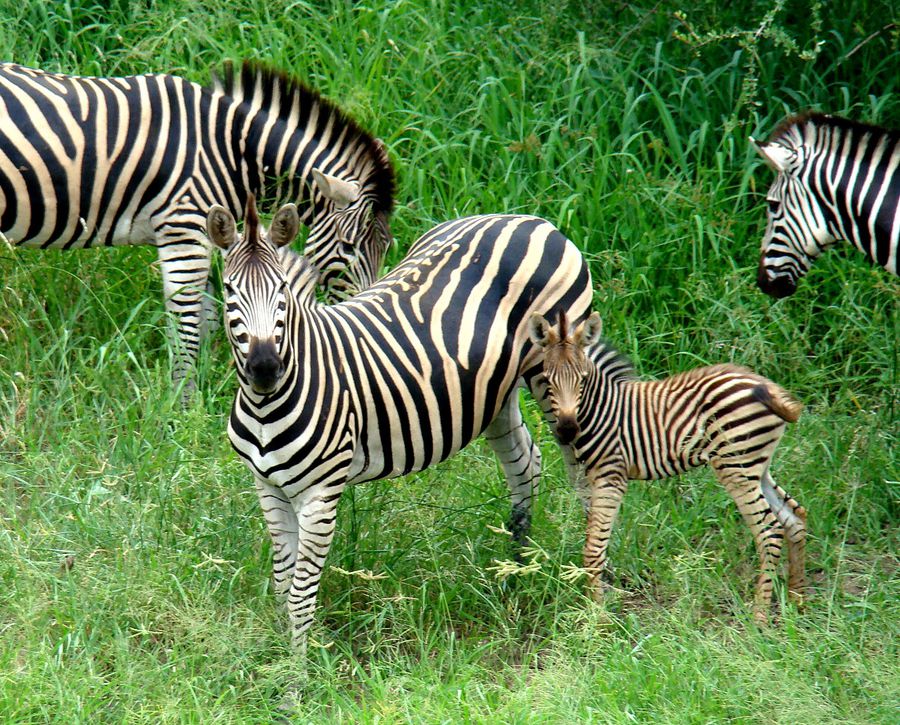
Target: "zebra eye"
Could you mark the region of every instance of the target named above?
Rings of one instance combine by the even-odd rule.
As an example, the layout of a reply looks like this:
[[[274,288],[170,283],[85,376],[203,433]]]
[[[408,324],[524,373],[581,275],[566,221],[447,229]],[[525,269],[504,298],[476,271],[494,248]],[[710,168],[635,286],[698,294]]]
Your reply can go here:
[[[780,209],[781,202],[770,198],[767,202],[769,212],[773,214],[777,214]]]

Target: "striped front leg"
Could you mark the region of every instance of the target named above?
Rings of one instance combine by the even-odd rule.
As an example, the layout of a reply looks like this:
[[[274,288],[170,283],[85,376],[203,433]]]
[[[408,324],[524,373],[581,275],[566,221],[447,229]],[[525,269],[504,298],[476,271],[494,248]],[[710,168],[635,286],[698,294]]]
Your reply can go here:
[[[272,540],[273,578],[276,595],[283,599],[287,597],[293,576],[297,554],[298,534],[298,523],[297,516],[290,501],[281,488],[270,484],[257,477],[255,483],[260,505]]]
[[[593,599],[599,603],[603,597],[603,587],[601,576],[607,564],[607,555],[610,535],[629,482],[621,471],[604,467],[603,470],[593,469],[587,473],[591,489],[590,505],[588,512],[587,531],[583,554],[583,566],[588,571],[590,589]]]
[[[305,491],[299,501],[295,500],[294,505],[298,526],[295,566],[288,593],[287,604],[291,627],[293,650],[300,655],[306,655],[307,633],[313,620],[321,574],[334,536],[337,504],[344,487],[342,482],[331,486],[316,483],[314,492]]]

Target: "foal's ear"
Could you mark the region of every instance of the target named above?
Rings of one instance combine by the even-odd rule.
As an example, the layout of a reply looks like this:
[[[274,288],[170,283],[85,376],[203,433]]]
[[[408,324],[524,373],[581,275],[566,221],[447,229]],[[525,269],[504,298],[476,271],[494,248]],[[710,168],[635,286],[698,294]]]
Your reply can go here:
[[[210,240],[217,246],[226,251],[234,242],[237,236],[235,219],[229,211],[220,205],[213,205],[210,209],[207,216],[207,233]]]
[[[277,247],[282,247],[291,243],[297,236],[299,229],[299,215],[295,204],[291,203],[283,205],[274,216],[270,227],[268,236],[270,241]]]
[[[602,322],[598,313],[595,310],[591,315],[576,328],[573,337],[574,342],[578,345],[583,348],[591,346],[597,343],[600,339],[602,332]]]
[[[530,340],[536,345],[540,347],[545,347],[550,343],[549,336],[551,327],[548,321],[539,313],[535,312],[529,319],[528,324],[528,332]]]

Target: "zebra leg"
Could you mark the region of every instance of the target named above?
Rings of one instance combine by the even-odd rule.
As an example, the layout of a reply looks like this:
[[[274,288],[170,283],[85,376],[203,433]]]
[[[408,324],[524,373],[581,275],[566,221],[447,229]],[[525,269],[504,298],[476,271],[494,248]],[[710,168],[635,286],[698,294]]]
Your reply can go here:
[[[753,467],[745,468],[743,462],[738,460],[731,462],[726,459],[718,458],[713,460],[712,465],[718,479],[735,502],[745,522],[752,532],[760,563],[760,572],[756,582],[753,612],[756,623],[763,625],[768,623],[774,585],[773,581],[780,559],[784,533],[784,527],[774,513],[763,492],[761,483],[762,475],[754,472]]]
[[[221,327],[221,310],[217,300],[216,290],[211,278],[207,278],[205,289],[202,299],[202,313],[200,331],[200,338],[201,340],[217,330]]]
[[[185,237],[183,228],[160,231],[157,236],[158,255],[160,264],[166,308],[176,321],[176,348],[173,381],[177,387],[183,380],[182,403],[187,405],[196,387],[192,376],[197,358],[203,320],[203,294],[208,280],[210,265],[210,251],[198,238]]]
[[[514,391],[503,406],[499,413],[484,431],[484,437],[497,457],[503,469],[510,492],[512,508],[509,525],[515,543],[520,547],[525,545],[530,531],[532,498],[537,492],[541,471],[541,454],[523,421],[517,393]]]
[[[798,605],[803,603],[806,588],[805,571],[805,546],[807,531],[806,521],[807,515],[805,508],[801,505],[774,481],[769,472],[765,473],[761,483],[763,493],[773,512],[784,528],[787,542],[788,566],[788,596]]]
[[[286,599],[292,580],[297,554],[298,532],[298,520],[290,501],[282,489],[257,477],[255,481],[258,497],[273,545],[273,578],[276,595],[281,599]]]
[[[601,576],[606,568],[610,535],[628,485],[625,475],[618,471],[606,469],[604,472],[588,471],[591,493],[587,521],[586,537],[583,552],[583,566],[588,573],[590,590],[593,598],[599,604],[602,600],[604,591]]]
[[[337,503],[343,488],[343,483],[333,489],[316,484],[316,493],[304,492],[300,499],[293,502],[298,524],[296,559],[287,599],[287,607],[291,625],[292,647],[297,654],[302,656],[306,654],[307,635],[313,619],[322,570],[334,536]]]

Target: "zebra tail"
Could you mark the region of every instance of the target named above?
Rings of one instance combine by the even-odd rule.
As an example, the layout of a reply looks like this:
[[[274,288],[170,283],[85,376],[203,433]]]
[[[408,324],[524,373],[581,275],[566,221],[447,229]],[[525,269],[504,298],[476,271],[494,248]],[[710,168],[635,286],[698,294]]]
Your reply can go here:
[[[803,404],[796,400],[784,389],[772,382],[757,384],[752,390],[752,397],[789,424],[797,421],[803,409]]]

